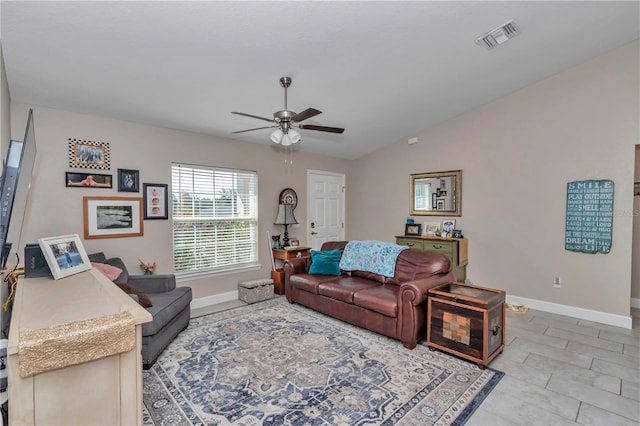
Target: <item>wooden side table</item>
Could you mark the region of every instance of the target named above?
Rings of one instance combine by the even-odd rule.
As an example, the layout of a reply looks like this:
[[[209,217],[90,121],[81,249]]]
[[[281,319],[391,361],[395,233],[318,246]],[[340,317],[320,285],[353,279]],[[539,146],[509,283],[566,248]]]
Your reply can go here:
[[[286,249],[272,249],[273,258],[280,260],[284,263],[284,261],[298,257],[298,253],[302,257],[310,256],[311,247],[290,247]],[[274,293],[280,295],[285,294],[284,281],[284,272],[282,268],[279,268],[271,272],[271,277],[274,282]]]
[[[428,299],[427,344],[431,350],[438,349],[461,357],[476,362],[480,368],[484,368],[504,349],[505,299],[505,291],[460,283],[450,283],[429,290]]]
[[[290,247],[292,248],[280,249],[272,249],[274,259],[286,260],[298,257],[305,257],[310,256],[310,252],[311,248],[309,247],[294,247],[296,248]]]

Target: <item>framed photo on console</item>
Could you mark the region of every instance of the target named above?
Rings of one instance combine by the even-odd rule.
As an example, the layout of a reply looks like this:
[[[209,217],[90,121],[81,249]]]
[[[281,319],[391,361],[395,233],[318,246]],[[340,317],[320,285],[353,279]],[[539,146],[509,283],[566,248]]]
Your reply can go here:
[[[420,224],[405,224],[405,236],[420,236],[421,234],[421,229],[422,225]]]
[[[59,236],[39,239],[38,242],[53,276],[56,280],[62,278],[91,269],[91,264],[78,235],[73,235]]]

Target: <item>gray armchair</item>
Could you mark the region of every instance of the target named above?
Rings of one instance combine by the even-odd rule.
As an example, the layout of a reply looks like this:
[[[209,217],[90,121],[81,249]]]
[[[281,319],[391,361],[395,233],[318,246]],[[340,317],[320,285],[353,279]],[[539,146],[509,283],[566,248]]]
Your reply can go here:
[[[100,252],[89,255],[90,262],[103,263],[119,268],[123,271],[113,282],[126,284],[147,295],[153,306],[145,308],[153,315],[153,320],[142,325],[142,352],[143,368],[148,369],[154,364],[158,356],[181,331],[188,327],[190,316],[190,303],[192,299],[191,287],[176,287],[175,276],[171,274],[143,275],[129,275],[128,271],[120,258],[106,258],[104,253]],[[138,299],[135,295],[131,296]]]

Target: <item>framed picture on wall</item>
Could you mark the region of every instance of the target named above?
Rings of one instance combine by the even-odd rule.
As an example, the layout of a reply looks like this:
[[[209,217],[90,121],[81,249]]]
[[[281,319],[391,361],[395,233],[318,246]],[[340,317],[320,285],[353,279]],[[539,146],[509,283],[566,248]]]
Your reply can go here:
[[[143,186],[144,198],[144,219],[168,219],[168,184],[145,183]]]
[[[100,174],[77,173],[73,172],[65,172],[65,183],[66,187],[83,187],[108,188],[112,188],[112,175]]]
[[[118,192],[139,192],[139,170],[123,169],[117,169],[118,183]]]
[[[83,196],[84,212],[84,239],[112,238],[143,236],[142,207],[142,199],[135,197],[93,197]]]
[[[69,166],[73,168],[89,168],[106,170],[110,169],[110,150],[109,143],[105,142],[91,141],[69,138],[68,143]]]

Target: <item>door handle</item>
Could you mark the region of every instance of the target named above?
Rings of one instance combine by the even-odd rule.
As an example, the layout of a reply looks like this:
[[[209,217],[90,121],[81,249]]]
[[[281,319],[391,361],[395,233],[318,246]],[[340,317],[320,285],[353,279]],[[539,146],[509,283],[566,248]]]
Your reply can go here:
[[[313,231],[312,230],[311,235],[316,235],[319,233],[314,231]]]

